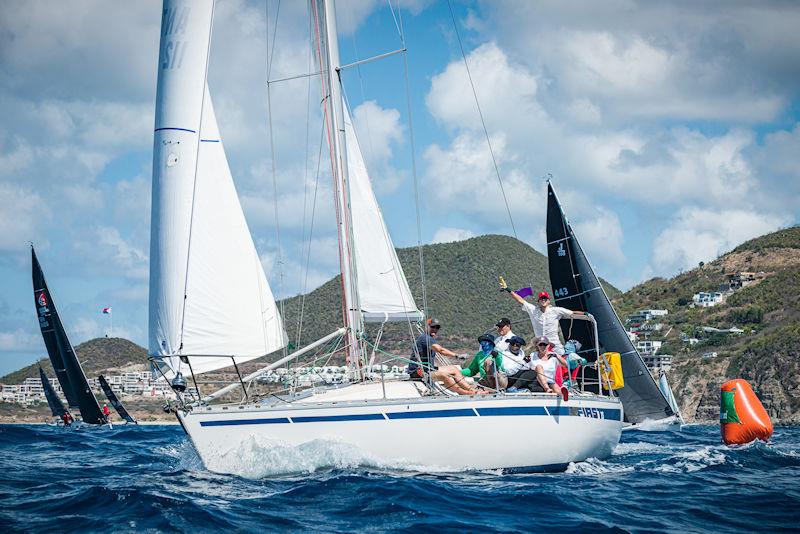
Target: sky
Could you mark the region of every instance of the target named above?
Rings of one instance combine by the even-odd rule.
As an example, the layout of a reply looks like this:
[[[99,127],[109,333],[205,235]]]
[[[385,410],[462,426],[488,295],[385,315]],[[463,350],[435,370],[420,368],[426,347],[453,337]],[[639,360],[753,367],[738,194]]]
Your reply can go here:
[[[571,223],[597,272],[623,290],[654,276],[671,276],[716,257],[747,239],[800,222],[800,4],[788,2],[453,1],[454,24],[446,0],[396,1],[348,0],[336,6],[343,64],[407,47],[408,77],[401,54],[343,70],[345,91],[377,197],[396,246],[451,241],[489,233],[513,235],[544,252],[545,177],[550,175]],[[146,345],[153,126],[161,2],[35,1],[0,2],[0,375],[45,354],[32,301],[29,242],[33,242],[73,344],[109,333],[110,321],[100,310],[113,307],[113,334]],[[217,0],[208,81],[232,173],[260,258],[276,295],[293,295],[315,288],[339,271],[327,146],[321,145],[320,87],[317,76],[280,80],[316,71],[309,50],[307,7],[304,2]],[[497,166],[496,173],[474,96],[478,101]],[[420,197],[421,227],[416,223],[414,177]],[[475,92],[465,70],[462,45]],[[508,199],[509,218],[499,182]]]

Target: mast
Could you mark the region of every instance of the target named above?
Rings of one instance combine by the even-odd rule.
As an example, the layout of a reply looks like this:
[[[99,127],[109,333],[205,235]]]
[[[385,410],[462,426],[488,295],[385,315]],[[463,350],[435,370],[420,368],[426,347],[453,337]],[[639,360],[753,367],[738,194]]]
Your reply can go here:
[[[328,133],[331,150],[331,160],[334,182],[341,274],[342,278],[344,323],[347,328],[347,356],[349,368],[357,375],[364,349],[360,338],[364,328],[357,283],[357,278],[352,234],[352,218],[348,174],[346,136],[344,121],[344,107],[340,74],[340,65],[334,0],[312,0],[312,7],[322,6],[313,12],[324,19],[321,24],[319,20],[314,21],[319,33],[320,62],[325,62],[327,68],[322,68],[323,97],[328,97],[327,111],[325,117],[328,124]]]

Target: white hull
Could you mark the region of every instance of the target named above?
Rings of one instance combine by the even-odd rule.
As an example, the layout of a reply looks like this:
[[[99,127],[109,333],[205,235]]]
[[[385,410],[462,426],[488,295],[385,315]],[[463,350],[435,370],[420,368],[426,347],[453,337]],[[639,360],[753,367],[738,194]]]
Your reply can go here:
[[[269,406],[260,405],[216,407],[199,407],[190,412],[179,412],[178,417],[206,467],[215,472],[230,472],[231,458],[253,443],[296,446],[317,440],[323,440],[352,445],[365,457],[381,465],[418,470],[513,469],[547,470],[564,469],[570,462],[609,457],[621,436],[622,407],[618,399],[591,395],[576,395],[567,402],[554,395],[527,394],[466,397],[438,397],[283,403]]]

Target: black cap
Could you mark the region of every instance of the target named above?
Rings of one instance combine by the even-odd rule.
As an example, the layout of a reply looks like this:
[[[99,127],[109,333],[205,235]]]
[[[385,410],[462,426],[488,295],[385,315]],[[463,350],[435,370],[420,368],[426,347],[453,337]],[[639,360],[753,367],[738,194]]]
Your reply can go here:
[[[509,345],[516,344],[523,346],[527,343],[526,342],[522,337],[514,335],[506,341]]]
[[[484,334],[478,337],[478,342],[482,342],[484,341],[491,342],[494,346],[495,342],[495,338],[492,335],[488,334]]]
[[[501,328],[505,326],[509,326],[512,324],[511,323],[510,319],[503,317],[505,318],[502,318],[497,322],[495,326],[499,328]]]
[[[428,318],[427,323],[428,327],[441,327],[441,325],[439,321],[435,318]]]

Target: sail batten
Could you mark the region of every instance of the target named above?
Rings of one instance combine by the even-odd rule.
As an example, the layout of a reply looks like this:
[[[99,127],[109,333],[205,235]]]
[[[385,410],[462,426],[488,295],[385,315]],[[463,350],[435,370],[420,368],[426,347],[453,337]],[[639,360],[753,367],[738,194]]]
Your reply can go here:
[[[167,0],[165,4],[161,40],[161,58],[180,40],[184,56],[180,65],[160,60],[159,67],[154,146],[151,236],[149,354],[163,361],[173,373],[200,374],[248,361],[281,349],[287,342],[285,331],[239,201],[224,149],[206,80],[206,74],[214,1]],[[182,19],[179,29],[167,18],[168,12]],[[209,357],[196,357],[192,355],[218,355]]]
[[[626,421],[638,423],[648,420],[660,420],[673,415],[673,410],[656,383],[638,352],[631,342],[598,279],[587,259],[562,210],[551,184],[548,183],[547,233],[549,273],[556,305],[574,310],[586,311],[596,317],[600,352],[620,352],[625,386],[616,391],[623,404]],[[579,340],[584,348],[595,347],[596,342],[588,324],[578,321],[574,323],[567,319],[560,322],[565,337]],[[590,361],[594,356],[587,356]]]

